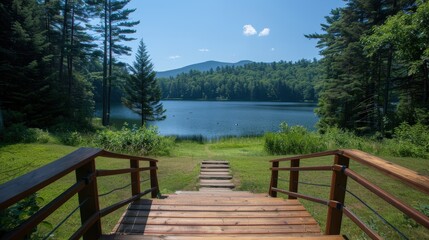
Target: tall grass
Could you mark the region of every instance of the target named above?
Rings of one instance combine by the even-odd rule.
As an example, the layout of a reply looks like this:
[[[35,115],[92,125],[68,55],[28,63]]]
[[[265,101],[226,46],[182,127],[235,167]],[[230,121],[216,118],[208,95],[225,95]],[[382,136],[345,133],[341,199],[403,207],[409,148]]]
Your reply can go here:
[[[300,126],[294,126],[290,127],[285,123],[281,123],[279,132],[275,133],[269,133],[265,134],[265,149],[268,153],[280,155],[291,154],[305,154],[320,151],[344,148],[349,148],[358,149],[375,154],[389,155],[392,156],[404,157],[429,158],[429,127],[420,124],[412,125],[404,123],[394,129],[394,136],[390,139],[378,139],[375,137],[358,136],[352,132],[339,129],[334,127],[328,128],[324,134],[320,134],[315,132],[311,132]]]

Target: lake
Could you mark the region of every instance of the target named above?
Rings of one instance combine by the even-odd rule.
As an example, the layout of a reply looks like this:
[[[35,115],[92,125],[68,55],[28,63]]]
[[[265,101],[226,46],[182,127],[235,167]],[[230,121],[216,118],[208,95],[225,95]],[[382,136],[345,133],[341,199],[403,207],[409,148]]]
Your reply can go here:
[[[171,100],[162,102],[166,111],[167,118],[163,121],[154,122],[150,124],[158,126],[160,134],[165,135],[173,135],[183,137],[200,136],[207,139],[214,139],[226,136],[236,136],[261,135],[268,131],[278,131],[280,122],[285,122],[291,125],[301,125],[313,131],[318,118],[314,113],[315,104],[311,103],[269,102],[242,102],[220,101],[176,101]],[[140,124],[140,116],[122,105],[118,104],[111,107],[111,121],[116,123],[125,121],[132,124]],[[97,115],[101,115],[99,111]]]

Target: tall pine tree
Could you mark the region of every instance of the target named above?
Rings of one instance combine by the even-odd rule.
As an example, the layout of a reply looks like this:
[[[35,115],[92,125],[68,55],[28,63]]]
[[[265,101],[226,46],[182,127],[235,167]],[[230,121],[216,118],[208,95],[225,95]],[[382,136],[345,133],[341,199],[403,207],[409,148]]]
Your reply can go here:
[[[136,56],[136,60],[130,68],[132,74],[128,78],[124,87],[124,94],[123,101],[124,105],[141,116],[141,122],[143,126],[148,121],[162,120],[166,118],[162,103],[160,103],[161,92],[158,84],[155,78],[156,74],[153,69],[153,65],[151,62],[143,40],[141,40],[139,46]]]

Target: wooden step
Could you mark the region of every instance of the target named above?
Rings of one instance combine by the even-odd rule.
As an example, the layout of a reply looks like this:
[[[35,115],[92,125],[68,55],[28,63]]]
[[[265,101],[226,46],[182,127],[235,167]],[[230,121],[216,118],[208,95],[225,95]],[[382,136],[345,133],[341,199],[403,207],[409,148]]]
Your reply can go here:
[[[199,191],[206,192],[222,192],[227,191],[231,192],[233,190],[230,188],[224,188],[220,187],[214,188],[205,187],[201,187],[200,186]]]
[[[223,174],[222,175],[218,174],[202,174],[198,176],[200,177],[198,178],[203,179],[232,179],[232,176],[231,175],[227,175]]]
[[[229,162],[227,161],[223,161],[209,160],[205,160],[201,162],[203,163],[201,164],[222,164],[229,165]]]
[[[344,237],[339,235],[323,235],[301,236],[285,236],[281,234],[251,235],[253,234],[239,235],[231,235],[200,235],[196,236],[188,235],[168,235],[154,236],[132,235],[103,235],[101,239],[104,240],[204,240],[208,239],[223,240],[261,240],[259,239],[268,240],[268,239],[275,240],[302,240],[306,239],[311,240],[344,240]]]
[[[235,188],[235,185],[232,183],[228,184],[224,183],[200,183],[200,187],[206,187],[209,188],[207,187],[219,188],[217,187],[222,188]]]
[[[231,180],[219,179],[200,179],[200,183],[232,183]]]
[[[229,169],[229,165],[219,164],[202,164],[201,166],[202,170],[203,168],[218,169]]]
[[[126,234],[131,233],[135,234],[138,233],[150,235],[181,234],[268,234],[273,233],[282,234],[305,233],[311,235],[311,233],[316,234],[320,234],[320,230],[318,224],[308,225],[267,225],[259,227],[251,226],[189,226],[185,225],[183,226],[161,225],[127,224],[123,224],[119,227],[119,231]]]
[[[221,168],[205,168],[200,170],[202,171],[200,172],[228,172],[229,174],[229,169]]]

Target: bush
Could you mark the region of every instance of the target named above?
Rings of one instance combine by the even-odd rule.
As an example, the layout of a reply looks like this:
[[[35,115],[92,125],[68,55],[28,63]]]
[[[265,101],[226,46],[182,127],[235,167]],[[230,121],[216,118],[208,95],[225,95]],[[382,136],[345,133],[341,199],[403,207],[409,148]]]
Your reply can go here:
[[[21,123],[19,124],[14,124],[4,130],[3,135],[3,139],[5,142],[12,143],[45,143],[49,142],[50,138],[49,133],[40,129],[36,128],[28,128],[24,125]]]
[[[77,146],[83,143],[83,138],[81,134],[79,132],[75,131],[67,131],[65,132],[56,134],[60,142],[65,145],[73,146]]]
[[[8,232],[12,230],[17,227],[37,212],[40,208],[40,205],[44,202],[43,198],[37,196],[37,194],[33,194],[15,204],[10,207],[0,211],[0,237],[4,233]],[[48,229],[52,229],[52,225],[48,221],[43,221],[39,226],[34,228],[24,239],[42,239],[38,237],[39,231],[38,227],[43,226]]]
[[[156,127],[154,126],[147,127],[143,126],[139,128],[134,125],[130,128],[126,122],[120,131],[114,131],[107,129],[98,131],[94,139],[95,144],[98,146],[108,150],[117,152],[136,153],[142,155],[168,155],[174,142],[173,138],[168,138],[160,136]]]
[[[277,154],[281,155],[288,154],[302,154],[316,152],[326,150],[326,145],[319,134],[312,132],[310,132],[301,126],[294,126],[290,127],[285,123],[280,124],[280,133],[269,133],[265,134],[265,150],[271,154]]]
[[[395,139],[400,142],[405,142],[410,143],[414,145],[423,149],[424,151],[429,152],[429,128],[426,126],[419,123],[416,124],[412,126],[406,123],[402,123],[402,124],[394,129],[394,139]]]
[[[388,149],[391,154],[395,156],[404,157],[410,157],[427,158],[429,154],[429,128],[419,123],[412,126],[406,123],[402,123],[402,124],[394,129],[394,138],[390,140],[385,141]]]

